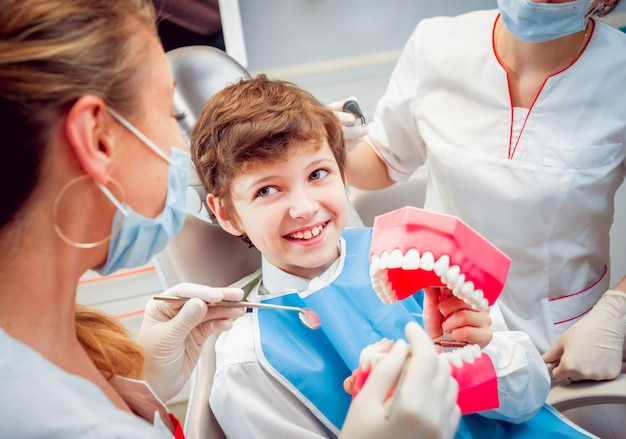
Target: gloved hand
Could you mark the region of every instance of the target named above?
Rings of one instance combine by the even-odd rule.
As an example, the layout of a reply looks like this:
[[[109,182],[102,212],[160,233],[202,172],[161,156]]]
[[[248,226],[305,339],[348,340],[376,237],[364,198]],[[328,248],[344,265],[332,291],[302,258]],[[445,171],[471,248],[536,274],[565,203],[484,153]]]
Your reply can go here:
[[[622,366],[624,343],[626,332],[626,293],[619,291],[607,290],[594,307],[580,320],[567,330],[543,356],[544,361],[549,364],[558,363],[552,370],[553,377],[559,382],[568,379],[572,381],[587,380],[609,380],[615,378],[620,373]]]
[[[346,101],[352,100],[357,101],[356,97],[349,97],[349,98],[329,104],[328,106],[334,113],[341,123],[343,132],[343,136],[347,152],[349,152],[354,149],[359,142],[361,142],[363,137],[368,134],[368,130],[367,126],[363,126],[360,120],[351,113],[343,111],[343,106]]]
[[[206,305],[223,300],[234,301],[243,298],[243,290],[239,288],[215,288],[189,283],[180,283],[165,291],[163,295],[193,298],[185,302],[164,301],[151,299],[147,304],[141,328],[137,340],[144,350],[145,356],[145,378],[157,395],[164,401],[169,400],[180,391],[189,378],[199,357],[203,344],[211,334],[230,329],[233,319],[245,314],[245,307],[223,307]]]
[[[340,438],[344,439],[390,437],[395,439],[414,438],[452,438],[455,434],[460,418],[460,410],[456,403],[459,386],[452,376],[447,358],[436,353],[432,341],[417,323],[412,322],[406,325],[405,332],[410,345],[402,341],[396,342],[390,352],[372,371],[362,389],[352,402]],[[396,387],[393,398],[388,399],[389,392]],[[403,374],[402,382],[397,383],[401,374]]]
[[[453,295],[451,291],[444,287],[425,287],[424,292],[424,300],[423,304],[424,316],[424,327],[429,336],[434,340],[439,340],[443,338],[458,341],[464,341],[472,344],[476,344],[483,348],[489,344],[494,336],[491,327],[492,321],[488,309],[476,310],[462,300]]]

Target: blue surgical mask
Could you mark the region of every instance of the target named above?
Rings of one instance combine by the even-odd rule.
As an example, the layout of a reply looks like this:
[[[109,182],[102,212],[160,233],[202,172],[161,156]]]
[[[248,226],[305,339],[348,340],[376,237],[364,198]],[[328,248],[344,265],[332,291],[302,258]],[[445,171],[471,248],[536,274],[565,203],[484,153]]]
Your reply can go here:
[[[581,31],[586,28],[590,7],[594,0],[577,0],[561,3],[538,3],[531,0],[498,0],[498,7],[504,24],[507,30],[517,38],[527,42],[543,42],[552,40]]]
[[[104,276],[112,273],[119,269],[137,267],[148,263],[152,257],[164,249],[167,244],[181,231],[185,218],[186,191],[188,184],[190,165],[190,154],[180,148],[172,147],[169,157],[150,140],[114,110],[108,109],[111,115],[140,139],[151,149],[169,163],[168,176],[168,190],[164,209],[156,218],[145,217],[135,212],[125,203],[120,203],[106,187],[98,184],[101,190],[118,209],[115,215],[112,226],[113,233],[109,245],[108,257],[104,265],[96,269],[98,273]]]

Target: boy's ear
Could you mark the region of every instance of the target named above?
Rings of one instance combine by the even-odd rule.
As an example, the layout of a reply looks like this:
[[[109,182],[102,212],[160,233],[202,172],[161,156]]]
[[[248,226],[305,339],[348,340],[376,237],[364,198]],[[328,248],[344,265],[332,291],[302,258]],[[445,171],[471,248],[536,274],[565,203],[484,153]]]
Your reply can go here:
[[[68,113],[65,123],[65,134],[69,145],[78,161],[87,174],[91,176],[94,180],[102,184],[107,184],[111,171],[111,165],[115,142],[112,141],[111,126],[111,120],[106,110],[106,105],[102,99],[93,95],[84,95],[76,101]]]
[[[214,196],[213,194],[208,194],[206,200],[209,207],[215,216],[218,222],[223,229],[229,233],[235,236],[240,236],[244,234],[244,231],[240,230],[236,225],[226,214],[221,203],[219,198]]]

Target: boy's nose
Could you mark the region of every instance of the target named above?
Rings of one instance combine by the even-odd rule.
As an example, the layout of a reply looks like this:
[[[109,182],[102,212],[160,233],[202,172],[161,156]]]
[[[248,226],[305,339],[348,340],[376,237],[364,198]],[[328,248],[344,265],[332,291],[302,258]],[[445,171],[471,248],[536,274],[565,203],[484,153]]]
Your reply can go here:
[[[308,194],[307,191],[297,191],[292,194],[291,201],[291,205],[289,209],[289,213],[292,218],[297,218],[308,219],[313,217],[319,209],[319,202]]]

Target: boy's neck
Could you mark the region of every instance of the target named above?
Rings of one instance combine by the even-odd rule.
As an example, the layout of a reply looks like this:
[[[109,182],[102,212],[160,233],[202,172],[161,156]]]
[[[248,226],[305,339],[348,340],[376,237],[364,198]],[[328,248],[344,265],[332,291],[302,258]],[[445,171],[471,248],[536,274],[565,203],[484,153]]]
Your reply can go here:
[[[292,291],[296,290],[300,292],[308,290],[312,279],[321,277],[323,278],[334,277],[338,268],[341,257],[343,253],[344,245],[342,240],[338,245],[338,251],[337,258],[333,261],[325,268],[314,275],[307,277],[303,277],[298,275],[292,274],[277,267],[263,256],[262,261],[262,281],[268,293],[273,294],[279,294],[285,291]]]

